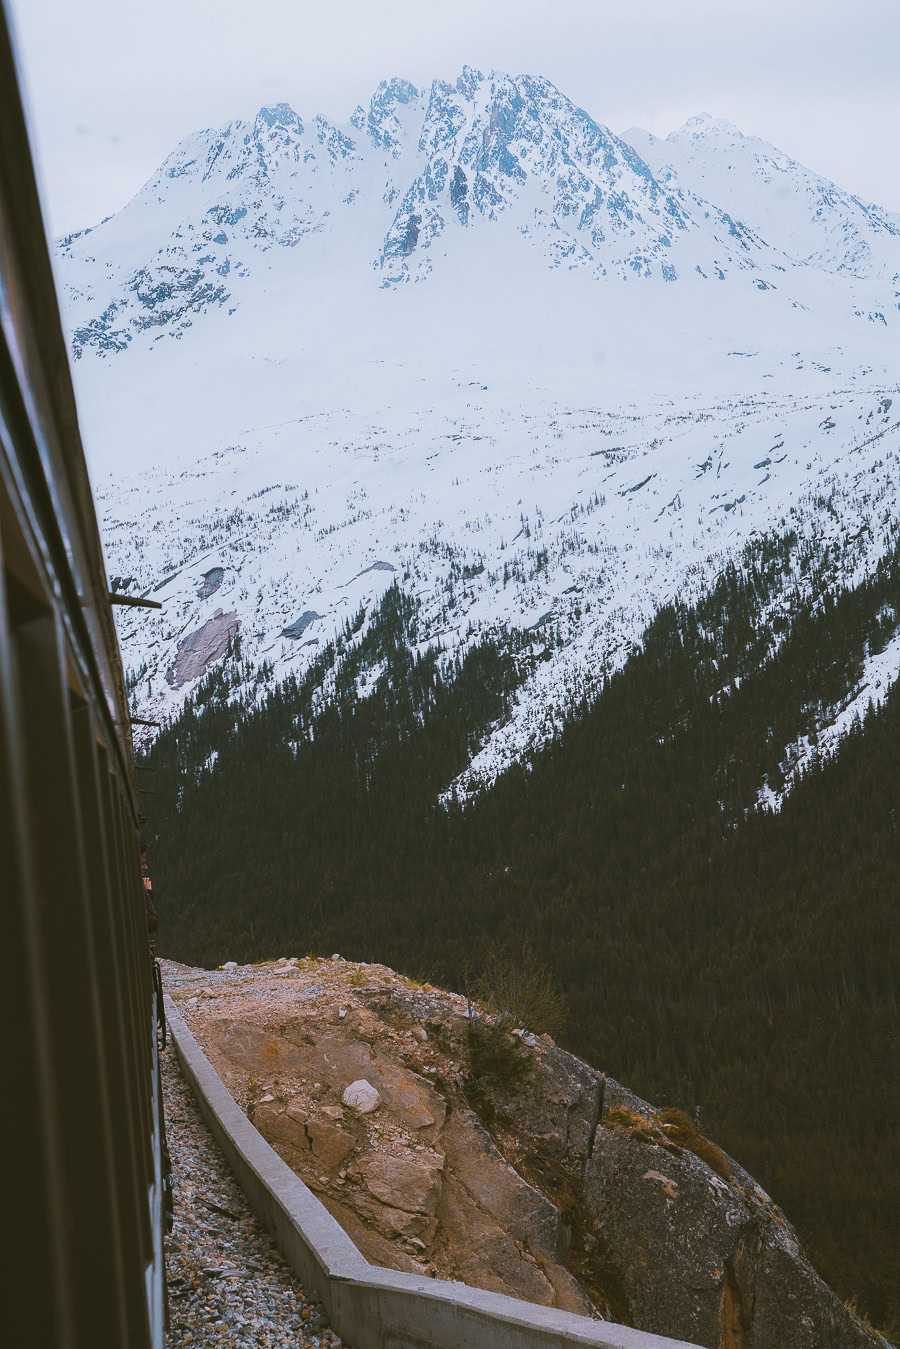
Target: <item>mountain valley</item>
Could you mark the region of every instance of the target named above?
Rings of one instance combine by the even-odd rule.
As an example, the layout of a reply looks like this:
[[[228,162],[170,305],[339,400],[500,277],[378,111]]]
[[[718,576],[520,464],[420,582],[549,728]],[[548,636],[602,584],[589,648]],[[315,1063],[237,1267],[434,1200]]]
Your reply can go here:
[[[57,244],[55,260],[112,589],[163,602],[160,614],[122,608],[119,626],[134,716],[163,726],[138,732],[149,857],[159,892],[164,954],[199,965],[265,959],[276,949],[341,953],[461,987],[496,952],[540,951],[570,1004],[565,1045],[649,1098],[695,1115],[784,1206],[821,1274],[881,1325],[897,1327],[890,1063],[896,1034],[897,674],[900,667],[900,217],[853,197],[773,147],[703,114],[664,140],[636,129],[617,136],[540,78],[463,70],[455,84],[389,80],[341,126],[279,105],[187,138],[122,212]]]

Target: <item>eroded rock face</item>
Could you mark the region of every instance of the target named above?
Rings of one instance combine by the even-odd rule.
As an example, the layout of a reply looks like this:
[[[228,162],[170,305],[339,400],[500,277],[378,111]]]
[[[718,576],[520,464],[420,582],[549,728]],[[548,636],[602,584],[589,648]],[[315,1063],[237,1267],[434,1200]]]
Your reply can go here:
[[[242,623],[235,610],[225,615],[219,608],[212,617],[198,629],[184,637],[178,646],[174,663],[166,673],[166,683],[176,688],[197,677],[211,664],[224,655],[232,638],[239,630]]]
[[[555,1261],[564,1251],[566,1243],[559,1208],[540,1191],[523,1179],[505,1159],[494,1141],[473,1112],[464,1106],[458,1106],[442,1132],[441,1139],[448,1161],[461,1188],[481,1214],[493,1220],[500,1230],[546,1260]]]
[[[508,1162],[462,1094],[466,1027],[458,1015],[430,1032],[424,1024],[433,999],[420,1007],[399,988],[386,1006],[383,987],[363,987],[348,994],[346,962],[328,962],[323,978],[307,981],[305,963],[281,963],[267,969],[272,998],[242,1005],[220,1000],[217,1016],[202,1021],[201,1041],[231,1090],[252,1114],[253,1122],[288,1163],[320,1197],[370,1261],[411,1272],[428,1273],[586,1314],[596,1313],[596,1307],[559,1258],[569,1241],[559,1208]]]
[[[733,1259],[743,1237],[751,1237],[752,1217],[738,1192],[687,1152],[677,1156],[661,1147],[635,1141],[624,1132],[600,1125],[585,1173],[583,1194],[585,1207],[605,1248],[616,1251],[622,1284],[638,1328],[649,1329],[665,1299],[670,1334],[699,1344],[719,1344],[718,1325],[727,1263]]]
[[[469,1072],[466,1003],[454,995],[416,986],[383,968],[312,960],[272,966],[195,977],[185,1009],[192,1028],[227,1085],[274,1147],[319,1196],[369,1261],[410,1272],[429,1274],[587,1315],[599,1315],[712,1349],[886,1349],[888,1343],[869,1332],[815,1274],[784,1215],[748,1174],[691,1130],[690,1121],[672,1122],[626,1088],[543,1039],[524,1036],[527,1075],[474,1081]],[[381,1103],[368,1115],[344,1103],[350,1085],[375,1091]]]

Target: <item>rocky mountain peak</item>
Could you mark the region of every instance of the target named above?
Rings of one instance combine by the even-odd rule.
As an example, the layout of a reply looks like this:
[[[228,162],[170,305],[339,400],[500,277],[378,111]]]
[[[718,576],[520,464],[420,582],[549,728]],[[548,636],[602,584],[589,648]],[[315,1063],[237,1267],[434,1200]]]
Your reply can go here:
[[[484,82],[485,76],[478,70],[464,63],[461,73],[457,79],[455,85],[457,92],[466,97],[471,99],[479,85]]]
[[[788,248],[806,264],[853,272],[895,274],[872,235],[900,234],[900,223],[834,190],[823,195],[822,181],[725,122],[700,113],[664,143],[637,131],[625,140],[580,108],[543,76],[480,71],[466,65],[454,82],[436,80],[423,92],[403,77],[383,81],[344,129],[317,115],[306,123],[286,101],[261,108],[253,119],[198,133],[182,142],[132,203],[89,235],[71,235],[59,244],[76,357],[90,350],[108,356],[165,336],[179,340],[202,313],[238,310],[248,279],[262,270],[260,255],[334,233],[367,249],[369,268],[358,281],[387,288],[426,280],[435,268],[470,267],[481,250],[467,229],[477,220],[504,223],[506,252],[524,273],[532,268],[582,272],[586,280],[727,281],[769,292],[782,287]],[[809,204],[812,226],[809,246],[793,248],[791,200]],[[737,155],[741,156],[720,169],[716,156]],[[862,314],[883,315],[883,307],[869,304]],[[772,199],[772,210],[755,211],[755,203]]]
[[[859,199],[761,138],[745,134],[727,120],[700,113],[663,140],[637,129],[624,134],[662,180],[677,190],[687,188],[726,211],[797,262],[829,272],[895,283],[893,298],[888,291],[882,302],[896,308],[898,267],[896,239],[900,238],[900,216]],[[887,322],[881,304],[863,312],[875,322]]]
[[[735,141],[741,141],[747,139],[742,131],[727,119],[714,117],[705,111],[688,118],[682,126],[668,135],[667,140],[674,143],[687,143],[701,139],[717,139]]]
[[[265,126],[271,129],[278,127],[291,132],[296,135],[302,135],[304,129],[302,120],[296,112],[285,101],[271,107],[262,107],[257,114],[255,125],[259,127]]]
[[[669,281],[678,274],[668,255],[673,233],[690,227],[684,204],[662,188],[636,150],[586,114],[543,77],[492,72],[487,78],[467,69],[455,83],[433,82],[418,140],[418,152],[426,158],[418,176],[403,195],[378,259],[385,286],[425,278],[432,270],[434,242],[477,218],[514,220],[519,235],[536,245],[553,267],[586,268],[598,276],[656,273]]]
[[[371,98],[366,123],[368,133],[374,145],[388,150],[395,156],[401,152],[404,136],[404,124],[399,110],[417,104],[421,94],[412,83],[403,78],[393,78],[386,81],[381,81]]]

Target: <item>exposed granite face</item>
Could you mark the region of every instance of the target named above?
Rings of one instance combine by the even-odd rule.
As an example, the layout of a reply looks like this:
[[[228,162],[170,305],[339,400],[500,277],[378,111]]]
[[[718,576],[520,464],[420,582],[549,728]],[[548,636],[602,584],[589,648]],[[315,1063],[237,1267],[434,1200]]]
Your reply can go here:
[[[622,1286],[640,1329],[657,1319],[659,1306],[665,1301],[670,1334],[704,1345],[731,1343],[719,1335],[720,1314],[731,1293],[735,1263],[742,1242],[758,1236],[752,1216],[737,1191],[690,1153],[673,1154],[661,1146],[636,1141],[625,1132],[600,1125],[586,1169],[583,1192],[585,1207],[607,1249],[616,1251]],[[754,1283],[759,1261],[744,1262],[748,1284]]]
[[[619,1128],[600,1124],[584,1178],[583,1201],[607,1250],[615,1251],[622,1282],[637,1328],[659,1330],[660,1308],[666,1307],[666,1333],[695,1343],[730,1349],[774,1349],[781,1344],[796,1349],[839,1349],[876,1343],[841,1301],[829,1291],[804,1256],[791,1225],[747,1174],[736,1168],[724,1179],[691,1152],[640,1141]]]
[[[515,1032],[506,1038],[519,1072],[475,1080],[471,1072],[466,1000],[375,967],[335,960],[298,960],[212,973],[168,965],[170,989],[224,1081],[269,1141],[318,1195],[370,1261],[397,1269],[425,1273],[589,1315],[602,1315],[652,1332],[719,1349],[887,1349],[818,1278],[781,1211],[742,1168],[697,1134],[689,1120],[662,1112],[544,1038]],[[367,1114],[342,1103],[350,1083],[377,1093],[381,1102]]]
[[[235,610],[225,615],[219,608],[212,617],[198,629],[184,637],[178,646],[174,663],[166,673],[166,682],[172,687],[177,688],[202,674],[207,667],[224,655],[232,638],[239,630],[242,623]]]
[[[738,1163],[712,1148],[713,1165],[673,1140],[664,1115],[626,1088],[563,1051],[538,1041],[535,1063],[526,1090],[488,1093],[492,1133],[506,1152],[515,1147],[519,1170],[560,1201],[568,1216],[572,1242],[567,1264],[587,1289],[602,1289],[608,1311],[635,1327],[717,1349],[870,1349],[887,1342],[867,1329],[827,1287],[804,1256],[797,1236],[782,1211]]]

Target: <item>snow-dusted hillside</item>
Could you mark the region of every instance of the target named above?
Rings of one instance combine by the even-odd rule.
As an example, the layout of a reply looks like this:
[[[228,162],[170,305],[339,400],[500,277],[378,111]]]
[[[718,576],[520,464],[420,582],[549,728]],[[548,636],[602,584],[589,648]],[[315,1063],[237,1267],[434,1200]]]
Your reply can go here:
[[[542,80],[469,71],[422,94],[400,79],[382,85],[345,126],[303,120],[284,104],[184,141],[122,213],[57,247],[58,274],[71,330],[83,429],[98,492],[110,573],[119,588],[165,600],[162,616],[127,610],[121,631],[141,716],[166,714],[239,631],[243,657],[273,678],[298,668],[396,579],[421,597],[427,637],[454,650],[501,623],[530,628],[546,637],[546,656],[524,687],[510,724],[498,728],[472,767],[484,775],[548,731],[568,703],[619,662],[662,600],[707,578],[755,532],[788,527],[835,544],[848,578],[886,547],[897,511],[900,398],[896,390],[900,220],[863,205],[762,144],[733,134],[740,153],[724,152],[722,124],[694,120],[670,142],[617,138]],[[760,185],[775,163],[781,176],[772,190]]]

